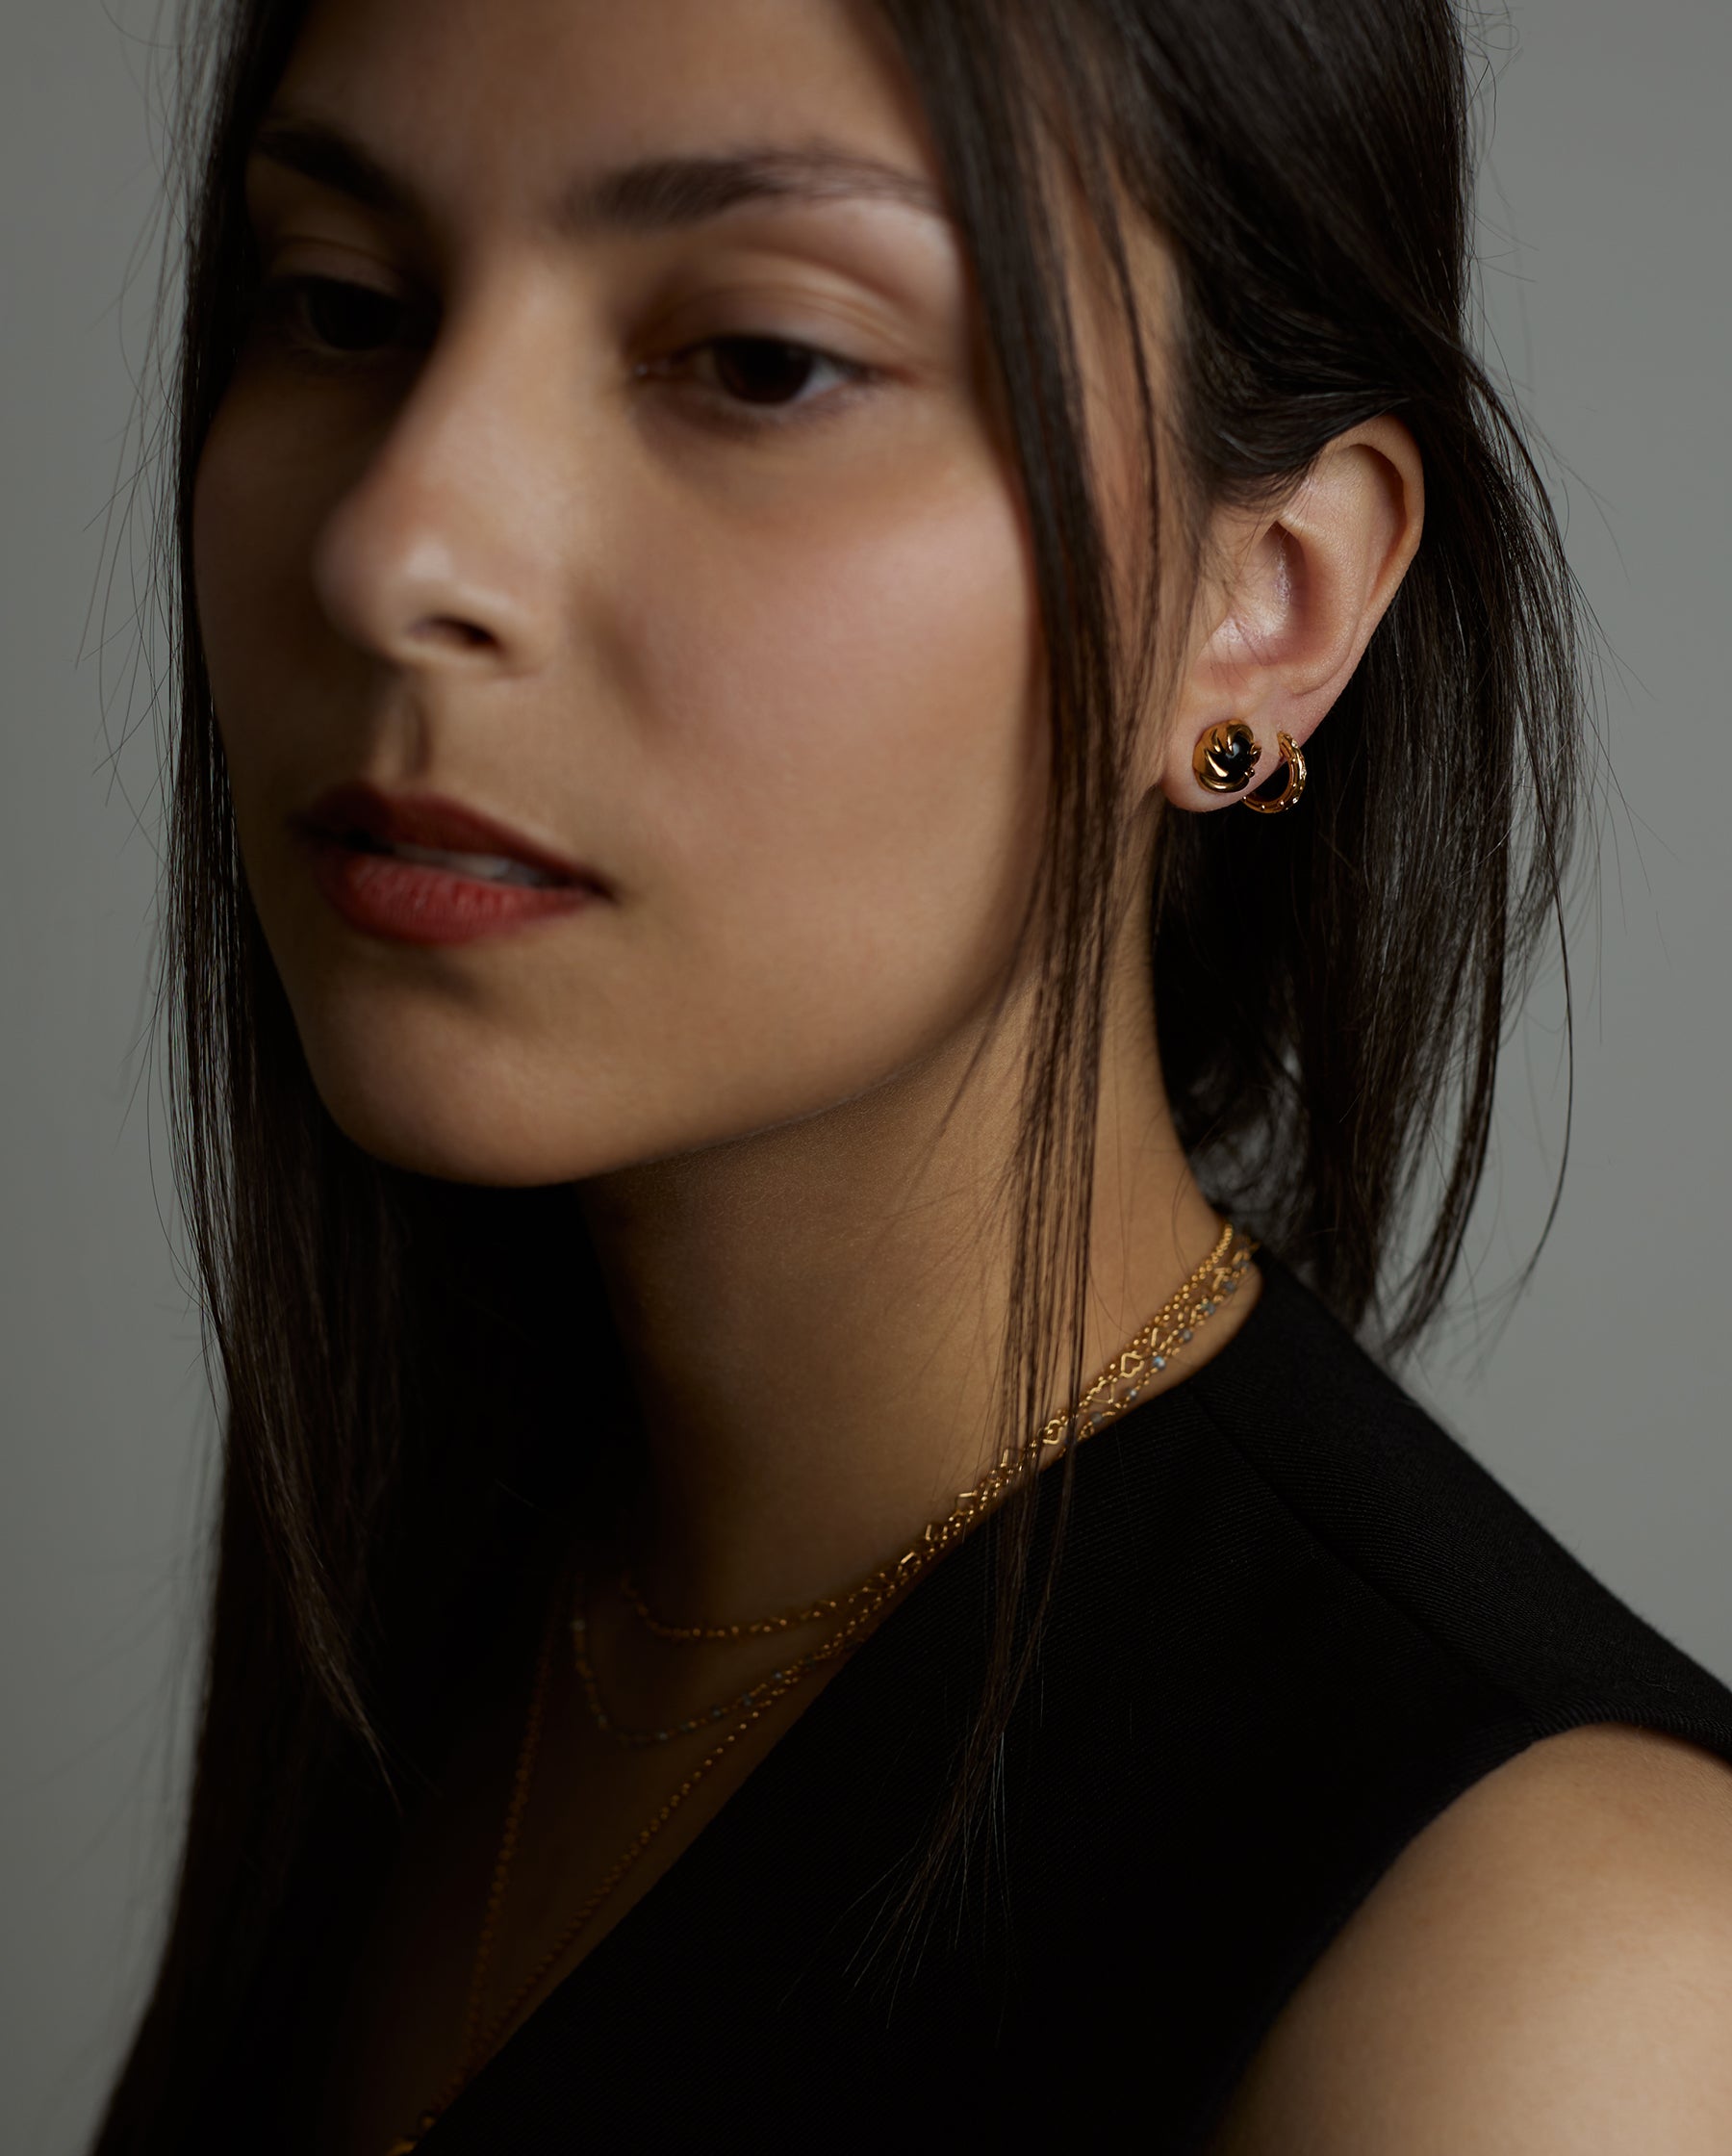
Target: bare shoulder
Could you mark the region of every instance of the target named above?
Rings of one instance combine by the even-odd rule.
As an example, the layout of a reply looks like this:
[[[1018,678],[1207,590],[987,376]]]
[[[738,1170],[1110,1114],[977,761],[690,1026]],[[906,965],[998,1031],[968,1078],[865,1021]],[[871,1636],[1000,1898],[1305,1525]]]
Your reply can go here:
[[[1687,1742],[1610,1723],[1541,1740],[1473,1785],[1409,1845],[1292,1996],[1243,2081],[1210,2156],[1446,2156],[1520,2149],[1524,2156],[1724,2156],[1732,2147],[1732,1768]]]

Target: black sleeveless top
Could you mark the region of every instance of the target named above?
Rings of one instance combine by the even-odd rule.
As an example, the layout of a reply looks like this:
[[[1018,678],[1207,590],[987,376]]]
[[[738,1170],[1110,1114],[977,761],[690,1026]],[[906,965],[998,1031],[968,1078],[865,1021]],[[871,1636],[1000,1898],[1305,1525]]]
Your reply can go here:
[[[1404,1845],[1465,1788],[1541,1736],[1611,1720],[1691,1737],[1732,1762],[1732,1693],[1624,1605],[1365,1357],[1293,1276],[1265,1256],[1260,1302],[1221,1354],[1081,1448],[1050,1629],[1004,1754],[1002,1799],[955,1890],[903,1953],[874,1951],[879,1915],[924,1840],[977,1694],[991,1614],[988,1548],[977,1534],[907,1596],[647,1896],[522,2027],[425,2138],[427,2156],[566,2156],[573,2148],[776,2150],[1131,2144],[1167,2156],[1199,2149],[1279,2008]],[[1049,1529],[1060,1484],[1047,1475],[1039,1501]]]

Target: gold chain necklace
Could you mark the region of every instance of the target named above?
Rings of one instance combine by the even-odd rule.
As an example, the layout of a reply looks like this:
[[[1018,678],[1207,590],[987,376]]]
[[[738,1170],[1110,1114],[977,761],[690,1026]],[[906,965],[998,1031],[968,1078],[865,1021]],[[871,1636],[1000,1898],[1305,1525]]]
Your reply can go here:
[[[968,1530],[976,1521],[1076,1429],[1080,1440],[1129,1410],[1142,1395],[1147,1378],[1162,1372],[1214,1312],[1235,1291],[1255,1246],[1228,1224],[1209,1255],[1069,1409],[1052,1418],[1030,1446],[1005,1451],[982,1482],[960,1494],[948,1518],[931,1524],[901,1554],[844,1594],[827,1597],[805,1607],[730,1624],[675,1624],[654,1613],[628,1570],[620,1576],[617,1589],[639,1623],[659,1639],[677,1643],[730,1642],[752,1636],[776,1635],[848,1610],[853,1612],[832,1638],[728,1700],[700,1708],[695,1715],[652,1731],[624,1726],[608,1713],[588,1653],[588,1620],[580,1592],[572,1623],[574,1664],[596,1727],[623,1747],[668,1743],[753,1705],[767,1684],[794,1679],[846,1652],[867,1621]]]
[[[460,2066],[411,2133],[393,2142],[386,2156],[408,2156],[489,2058],[521,2011],[694,1789],[755,1724],[815,1667],[853,1651],[873,1617],[959,1541],[983,1515],[1075,1432],[1078,1443],[1122,1416],[1142,1397],[1148,1377],[1159,1373],[1239,1285],[1258,1245],[1227,1223],[1209,1256],[1069,1409],[1054,1417],[1024,1448],[1005,1450],[995,1466],[899,1556],[845,1594],[825,1599],[807,1608],[728,1626],[674,1626],[655,1616],[625,1576],[619,1583],[635,1614],[656,1636],[692,1642],[763,1636],[848,1609],[853,1611],[833,1637],[731,1700],[659,1732],[623,1729],[607,1716],[587,1654],[587,1618],[582,1576],[574,1582],[573,1656],[590,1712],[604,1732],[623,1745],[660,1744],[739,1715],[621,1854],[501,2010],[481,2026],[486,1986],[539,1744],[562,1596],[549,1605],[467,1998]]]
[[[677,1786],[619,1857],[505,2005],[482,2030],[481,2015],[495,1942],[538,1748],[560,1604],[554,1600],[540,1650],[530,1703],[470,1985],[459,2066],[432,2107],[419,2116],[413,2131],[392,2143],[386,2156],[409,2156],[491,2056],[522,2009],[591,1921],[599,1909],[701,1780],[762,1716],[771,1701],[747,1712]]]

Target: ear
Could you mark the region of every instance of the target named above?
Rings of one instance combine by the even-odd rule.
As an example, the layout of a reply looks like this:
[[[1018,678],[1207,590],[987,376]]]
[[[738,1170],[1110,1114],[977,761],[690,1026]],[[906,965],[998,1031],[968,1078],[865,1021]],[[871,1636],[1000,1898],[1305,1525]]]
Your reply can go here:
[[[1201,810],[1233,806],[1246,795],[1211,793],[1195,777],[1191,757],[1200,735],[1217,722],[1239,718],[1253,730],[1262,750],[1255,783],[1274,778],[1282,762],[1276,733],[1286,732],[1302,747],[1348,680],[1417,550],[1423,522],[1423,469],[1417,447],[1404,424],[1386,414],[1331,441],[1291,499],[1271,514],[1224,513],[1216,521],[1171,726],[1151,779],[1176,807]]]

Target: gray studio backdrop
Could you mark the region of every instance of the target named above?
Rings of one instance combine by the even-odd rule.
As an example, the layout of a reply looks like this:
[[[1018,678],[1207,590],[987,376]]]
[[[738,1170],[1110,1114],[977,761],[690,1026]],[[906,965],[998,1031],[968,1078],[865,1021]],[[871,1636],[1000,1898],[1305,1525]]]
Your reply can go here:
[[[127,685],[131,595],[124,568],[106,615],[87,623],[145,312],[139,288],[121,304],[158,175],[140,84],[152,0],[0,0],[7,34],[0,88],[0,418],[5,701],[0,709],[0,2145],[9,2156],[62,2156],[81,2147],[139,1999],[163,1905],[184,1752],[213,1426],[174,1232],[160,1119],[140,1062],[157,825],[145,726],[113,761],[109,747],[144,700]],[[1732,1679],[1732,1442],[1725,1262],[1732,958],[1725,649],[1732,432],[1725,420],[1732,324],[1732,9],[1719,0],[1518,0],[1494,42],[1496,124],[1482,232],[1490,341],[1554,451],[1573,557],[1617,659],[1605,697],[1619,798],[1608,796],[1599,901],[1577,928],[1577,1137],[1552,1245],[1499,1338],[1475,1330],[1470,1296],[1413,1380],[1470,1446],[1579,1555],[1659,1628]],[[1496,1182],[1475,1238],[1480,1291],[1503,1281],[1541,1221],[1562,1108],[1555,982],[1512,1047]]]

